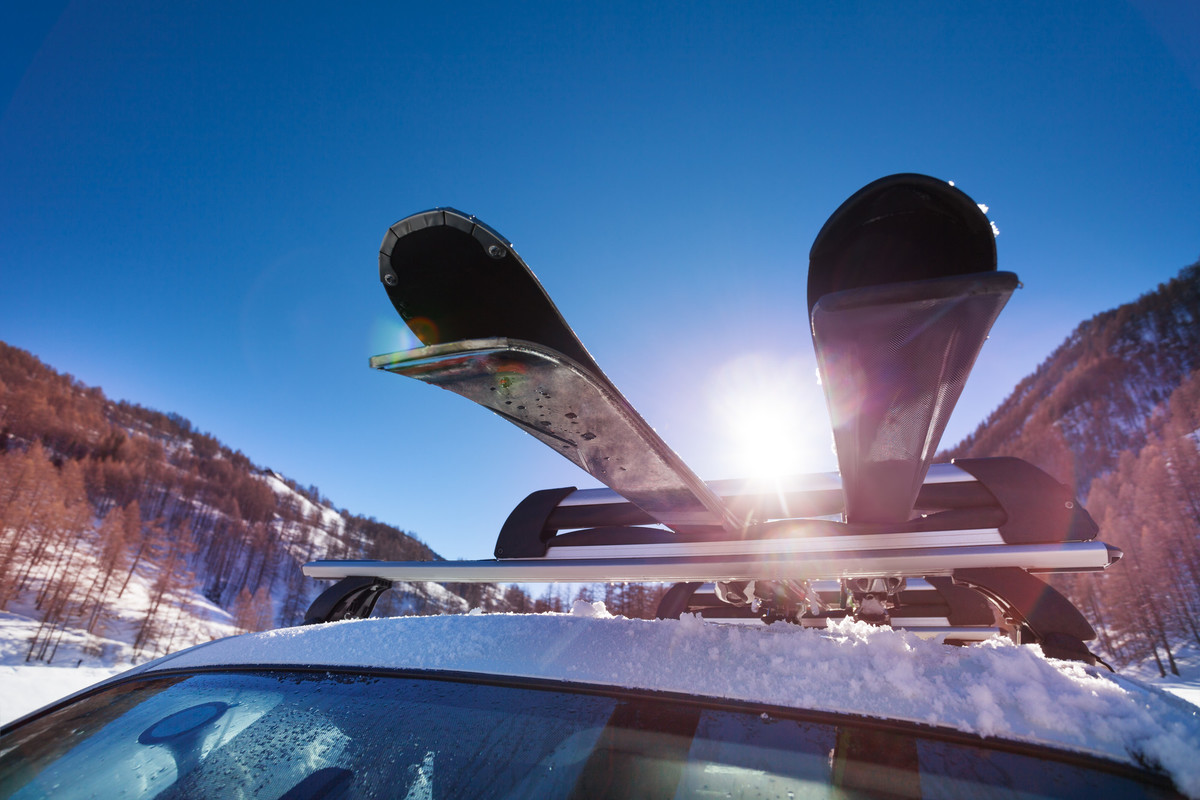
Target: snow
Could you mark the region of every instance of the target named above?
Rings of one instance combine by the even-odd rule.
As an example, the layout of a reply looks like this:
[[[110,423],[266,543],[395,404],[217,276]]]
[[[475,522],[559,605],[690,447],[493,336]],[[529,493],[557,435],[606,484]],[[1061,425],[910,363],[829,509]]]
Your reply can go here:
[[[1174,654],[1176,665],[1180,674],[1160,677],[1153,660],[1122,670],[1123,674],[1131,675],[1141,681],[1171,693],[1195,705],[1200,706],[1200,647],[1190,644],[1179,648]]]
[[[0,724],[4,724],[66,696],[126,670],[128,665],[111,667],[0,666]]]
[[[823,631],[782,624],[753,627],[721,625],[688,615],[679,620],[633,620],[609,615],[601,603],[576,603],[569,614],[519,615],[501,614],[357,620],[247,635],[201,645],[139,669],[177,669],[229,663],[443,670],[528,677],[679,693],[923,723],[980,735],[1052,745],[1134,764],[1141,758],[1161,766],[1187,795],[1200,798],[1200,708],[1082,664],[1046,659],[1038,648],[996,639],[968,648],[950,647],[901,631],[846,621]]]

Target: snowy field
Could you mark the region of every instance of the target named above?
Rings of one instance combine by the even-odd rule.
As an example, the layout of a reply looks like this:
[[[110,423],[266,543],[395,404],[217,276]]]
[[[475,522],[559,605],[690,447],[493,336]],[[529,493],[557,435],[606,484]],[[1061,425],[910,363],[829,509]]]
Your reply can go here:
[[[65,632],[52,664],[27,663],[28,644],[37,626],[30,613],[0,612],[0,724],[4,724],[42,706],[155,657],[157,653],[136,653],[129,643],[133,640],[136,623],[130,610],[129,618],[115,617],[108,620],[107,635],[86,637],[73,630]],[[191,613],[180,616],[181,632],[173,649],[181,649],[188,644],[228,635],[235,631],[226,613],[202,598],[196,597],[190,607]],[[134,598],[128,607],[135,610],[139,592],[143,590],[142,581],[135,579],[129,584]]]
[[[1181,675],[1160,678],[1157,668],[1152,661],[1141,665],[1120,670],[1121,674],[1138,679],[1168,691],[1200,707],[1200,647],[1190,646],[1181,647],[1175,654],[1175,661]]]
[[[128,665],[117,667],[93,667],[9,666],[0,665],[0,725],[8,722],[85,687],[128,669]]]

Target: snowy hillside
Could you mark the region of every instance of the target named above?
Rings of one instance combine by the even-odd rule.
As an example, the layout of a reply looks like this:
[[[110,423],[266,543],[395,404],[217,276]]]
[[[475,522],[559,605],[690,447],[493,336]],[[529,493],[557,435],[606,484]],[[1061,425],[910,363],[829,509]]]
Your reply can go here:
[[[26,352],[0,344],[0,665],[30,664],[110,666],[137,663],[169,651],[233,633],[296,624],[325,584],[303,577],[299,566],[317,558],[439,559],[438,555],[416,538],[389,525],[336,508],[314,487],[304,488],[227,447],[180,417],[106,399],[102,392],[56,372]],[[463,613],[474,607],[509,608],[499,588],[484,584],[460,592],[430,583],[399,586],[386,594],[376,610],[381,614]]]
[[[1176,651],[1187,643],[1200,644],[1200,452],[1196,432],[1200,425],[1200,263],[1182,270],[1178,277],[1142,297],[1086,321],[963,442],[944,453],[944,457],[1016,456],[1029,460],[1070,486],[1100,526],[1100,538],[1125,552],[1121,562],[1102,573],[1084,576],[1055,576],[1053,582],[1081,608],[1100,634],[1099,651],[1118,664],[1152,663],[1156,675],[1173,676],[1180,671]]]
[[[1176,278],[1135,300],[1085,321],[1030,375],[1024,379],[987,419],[966,439],[945,451],[944,457],[984,457],[1002,454],[1026,458],[1075,488],[1078,494],[1085,497],[1093,479],[1115,468],[1121,452],[1141,449],[1171,395],[1200,365],[1200,262],[1182,270]]]

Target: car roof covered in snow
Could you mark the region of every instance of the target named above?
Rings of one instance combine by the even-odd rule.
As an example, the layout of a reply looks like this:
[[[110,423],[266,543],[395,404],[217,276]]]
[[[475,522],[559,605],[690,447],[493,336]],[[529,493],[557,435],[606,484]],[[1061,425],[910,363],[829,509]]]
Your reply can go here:
[[[823,631],[785,624],[747,626],[719,624],[689,614],[678,620],[641,620],[610,616],[600,604],[577,603],[570,614],[489,614],[354,620],[270,631],[214,641],[149,663],[125,675],[234,666],[434,671],[565,682],[591,686],[678,693],[699,697],[917,723],[978,735],[1050,746],[1127,763],[1157,763],[1187,795],[1200,796],[1200,709],[1165,693],[1079,663],[1046,659],[1037,646],[1019,646],[998,638],[973,647],[953,647],[888,628],[843,621]]]

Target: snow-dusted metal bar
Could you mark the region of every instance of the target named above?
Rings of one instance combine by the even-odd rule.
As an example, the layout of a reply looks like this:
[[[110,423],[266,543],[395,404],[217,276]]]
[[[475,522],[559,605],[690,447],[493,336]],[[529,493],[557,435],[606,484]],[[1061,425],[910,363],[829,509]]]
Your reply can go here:
[[[958,626],[924,626],[914,621],[910,623],[893,619],[891,627],[906,630],[923,639],[932,639],[940,637],[967,642],[973,642],[984,641],[1003,634],[998,628]]]
[[[377,577],[394,581],[468,582],[526,582],[530,583],[651,581],[656,582],[802,579],[874,576],[949,575],[960,568],[1019,567],[1034,572],[1103,570],[1120,557],[1102,542],[1073,542],[1059,544],[913,548],[902,550],[866,550],[802,554],[781,550],[743,555],[552,559],[519,559],[472,561],[393,562],[377,561],[316,561],[305,565],[302,572],[311,578],[336,579],[353,576]]]

